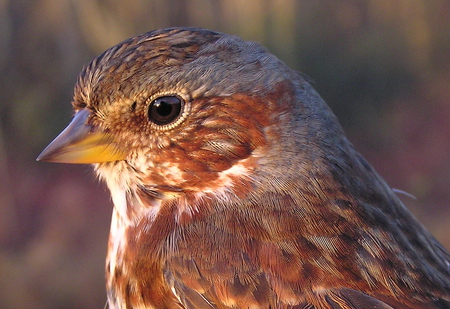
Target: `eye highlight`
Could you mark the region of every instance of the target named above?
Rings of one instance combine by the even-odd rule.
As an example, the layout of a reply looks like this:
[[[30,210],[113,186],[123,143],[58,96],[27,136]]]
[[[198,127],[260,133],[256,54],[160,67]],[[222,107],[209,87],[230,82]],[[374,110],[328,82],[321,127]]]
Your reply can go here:
[[[172,123],[178,119],[182,113],[184,105],[184,100],[180,97],[173,95],[168,96],[163,96],[153,99],[148,108],[148,119],[152,122],[160,126],[164,126]]]

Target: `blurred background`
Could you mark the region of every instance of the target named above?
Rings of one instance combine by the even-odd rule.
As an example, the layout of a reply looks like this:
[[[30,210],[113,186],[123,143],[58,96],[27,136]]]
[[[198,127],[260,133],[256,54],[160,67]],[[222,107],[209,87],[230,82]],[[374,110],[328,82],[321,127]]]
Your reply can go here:
[[[107,48],[131,36],[154,29],[175,26],[190,26],[203,27],[241,36],[245,39],[260,42],[290,66],[306,74],[340,119],[350,139],[392,187],[409,192],[417,199],[401,196],[406,205],[446,247],[450,248],[449,220],[450,214],[450,2],[419,0],[328,1],[264,0],[176,0],[156,1],[134,0],[0,0],[0,308],[103,308],[106,298],[104,290],[104,263],[112,204],[105,185],[97,182],[89,166],[65,165],[35,162],[36,155],[70,122],[72,88],[83,65]]]

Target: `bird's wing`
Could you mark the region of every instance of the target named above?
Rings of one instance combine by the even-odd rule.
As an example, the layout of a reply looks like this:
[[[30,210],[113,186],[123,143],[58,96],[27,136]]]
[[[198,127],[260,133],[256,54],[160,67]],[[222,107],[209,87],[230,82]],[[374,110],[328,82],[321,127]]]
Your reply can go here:
[[[201,272],[194,260],[178,257],[171,260],[165,272],[165,276],[168,283],[179,300],[187,309],[200,308],[247,308],[253,306],[263,308],[273,308],[310,309],[319,308],[342,309],[361,309],[365,308],[382,309],[393,308],[380,300],[363,293],[346,288],[320,291],[320,294],[314,302],[306,300],[296,303],[292,301],[285,303],[280,299],[290,294],[290,291],[286,291],[278,290],[276,295],[272,289],[267,289],[267,282],[264,277],[257,281],[253,281],[252,285],[259,284],[266,287],[251,286],[253,287],[244,286],[237,277],[223,276],[217,268],[215,275],[211,271]],[[278,294],[285,294],[284,296]]]
[[[189,260],[177,258],[175,262],[171,264],[164,274],[169,285],[176,296],[187,309],[194,308],[204,308],[206,309],[217,308],[204,294],[205,291],[201,285],[206,283],[193,260]]]
[[[417,301],[412,294],[408,300],[405,295],[395,297],[380,290],[362,291],[352,288],[344,287],[345,283],[339,286],[323,288],[318,287],[314,290],[307,288],[303,291],[302,284],[295,281],[283,282],[276,279],[271,274],[250,262],[243,252],[240,259],[235,251],[227,260],[221,253],[219,247],[215,247],[211,252],[213,257],[205,259],[204,256],[180,255],[167,260],[164,272],[168,284],[185,308],[234,308],[309,309],[385,309],[389,308],[402,309],[410,308],[425,309],[450,308],[450,301],[431,297],[427,300]],[[288,279],[294,279],[296,270],[290,269],[293,277]],[[283,269],[285,277],[289,274],[288,269]],[[304,283],[309,279],[304,278]],[[190,248],[195,252],[196,248]]]
[[[419,305],[407,304],[402,300],[385,299],[392,305],[388,304],[382,300],[359,291],[352,289],[344,288],[332,289],[320,292],[315,300],[305,300],[298,304],[290,303],[292,304],[283,303],[278,300],[274,300],[266,299],[266,303],[254,304],[249,304],[244,306],[237,304],[230,298],[226,299],[225,295],[233,295],[237,297],[240,292],[244,295],[249,289],[243,287],[242,291],[235,291],[233,287],[234,282],[229,282],[229,291],[222,290],[227,284],[220,283],[206,282],[205,278],[201,277],[197,270],[195,278],[191,277],[185,282],[176,279],[172,282],[174,285],[174,291],[182,304],[188,309],[201,308],[209,309],[216,308],[249,308],[255,304],[257,308],[280,309],[395,309],[425,309],[450,308],[450,303],[443,300],[437,300],[436,302],[427,304],[423,303]],[[215,288],[220,289],[220,297],[216,292],[212,292]],[[210,290],[204,290],[207,285]],[[277,294],[276,298],[280,297]],[[386,298],[382,296],[379,298]]]
[[[378,299],[370,296],[366,294],[352,289],[343,288],[329,291],[328,293],[324,295],[324,299],[329,306],[329,308],[336,309],[360,309],[364,308],[381,309],[390,309],[394,308],[390,306]]]
[[[285,199],[282,207],[278,207],[277,211],[261,213],[256,206],[235,208],[233,212],[208,214],[209,222],[201,221],[185,226],[177,244],[177,253],[165,261],[164,270],[167,282],[182,303],[188,308],[311,308],[351,309],[374,308],[450,308],[450,303],[445,292],[441,290],[433,295],[433,291],[425,289],[415,292],[412,287],[409,294],[397,295],[380,283],[389,277],[384,275],[379,278],[380,282],[374,285],[358,281],[361,277],[354,273],[360,266],[348,256],[357,256],[350,250],[355,250],[356,246],[344,246],[345,238],[333,237],[329,239],[329,245],[321,244],[320,239],[315,241],[316,246],[297,235],[302,227],[295,222],[301,222],[300,213],[289,210],[296,206]],[[330,249],[337,257],[327,257],[332,260],[345,259],[338,271],[325,262]],[[377,269],[381,272],[388,272],[385,264],[381,263]],[[274,203],[282,198],[268,198],[264,201]],[[430,282],[422,282],[420,287],[433,286]],[[333,228],[322,224],[322,230]],[[373,263],[367,263],[366,267],[375,267]],[[322,245],[326,249],[318,250],[318,245]]]

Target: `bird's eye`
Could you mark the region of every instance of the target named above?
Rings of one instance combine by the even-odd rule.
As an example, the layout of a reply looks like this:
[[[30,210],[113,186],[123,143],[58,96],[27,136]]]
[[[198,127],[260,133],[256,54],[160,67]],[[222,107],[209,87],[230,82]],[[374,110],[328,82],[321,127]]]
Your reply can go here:
[[[148,112],[148,116],[149,120],[158,125],[162,126],[171,123],[177,119],[181,114],[184,103],[182,99],[177,96],[163,96],[155,99],[150,103]]]

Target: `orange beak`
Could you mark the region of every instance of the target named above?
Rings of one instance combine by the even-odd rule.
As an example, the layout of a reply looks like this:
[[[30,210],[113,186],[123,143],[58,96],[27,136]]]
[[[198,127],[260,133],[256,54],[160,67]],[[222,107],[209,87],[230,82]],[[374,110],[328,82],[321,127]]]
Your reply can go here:
[[[126,152],[119,147],[114,141],[113,137],[109,134],[92,125],[86,124],[92,112],[86,108],[78,111],[71,122],[41,153],[36,160],[49,162],[82,164],[97,163],[124,160],[126,159]]]

